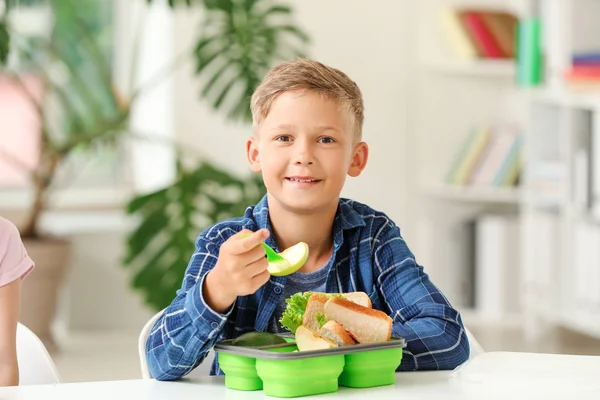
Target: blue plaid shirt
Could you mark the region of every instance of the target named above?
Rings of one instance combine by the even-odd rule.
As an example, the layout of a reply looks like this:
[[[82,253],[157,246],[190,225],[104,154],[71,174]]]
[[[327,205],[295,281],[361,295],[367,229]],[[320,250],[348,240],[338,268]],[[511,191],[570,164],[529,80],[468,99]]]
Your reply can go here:
[[[469,345],[460,314],[456,311],[415,260],[394,222],[384,214],[356,201],[340,199],[333,227],[333,262],[326,280],[326,293],[364,291],[370,296],[374,308],[385,311],[393,320],[393,336],[404,338],[407,342],[399,370],[423,370],[452,369],[469,359]],[[221,315],[210,308],[203,299],[202,287],[205,276],[216,264],[221,244],[231,236],[243,229],[256,230],[266,228],[272,232],[268,216],[268,206],[266,195],[256,206],[247,208],[244,216],[215,224],[201,233],[196,242],[196,249],[187,267],[184,280],[173,301],[154,325],[146,343],[146,351],[149,368],[153,377],[159,380],[175,380],[187,374],[202,362],[212,347],[221,340],[233,338],[250,331],[266,331],[286,282],[286,277],[273,277],[254,294],[238,298],[227,314]],[[211,375],[222,374],[216,357],[211,369]],[[278,251],[272,234],[266,242]]]

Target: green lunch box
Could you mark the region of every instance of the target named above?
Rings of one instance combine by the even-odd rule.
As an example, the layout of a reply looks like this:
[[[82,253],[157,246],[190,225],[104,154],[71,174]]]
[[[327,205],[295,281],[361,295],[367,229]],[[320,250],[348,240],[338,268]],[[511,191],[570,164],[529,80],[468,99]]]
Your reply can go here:
[[[232,345],[233,340],[222,341],[214,347],[221,368],[225,374],[225,386],[231,389],[251,391],[263,389],[266,395],[276,397],[296,397],[328,393],[337,391],[339,386],[355,388],[366,388],[393,384],[395,380],[395,372],[402,360],[402,350],[406,345],[405,339],[393,338],[387,342],[372,344],[359,344],[328,349],[309,351],[298,351],[294,341],[285,344],[251,347],[236,346]]]

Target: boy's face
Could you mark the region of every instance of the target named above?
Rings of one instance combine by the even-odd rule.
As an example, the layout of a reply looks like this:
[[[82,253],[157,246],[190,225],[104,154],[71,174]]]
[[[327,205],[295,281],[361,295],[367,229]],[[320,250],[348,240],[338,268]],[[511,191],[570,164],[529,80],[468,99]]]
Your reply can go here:
[[[368,156],[368,148],[365,142],[355,143],[352,120],[346,110],[340,107],[337,101],[328,99],[315,92],[302,90],[282,93],[273,103],[269,113],[259,125],[254,136],[247,140],[247,152],[249,163],[254,172],[262,172],[264,182],[270,196],[269,201],[274,201],[284,208],[298,212],[311,212],[336,205],[347,175],[358,176],[365,167]]]

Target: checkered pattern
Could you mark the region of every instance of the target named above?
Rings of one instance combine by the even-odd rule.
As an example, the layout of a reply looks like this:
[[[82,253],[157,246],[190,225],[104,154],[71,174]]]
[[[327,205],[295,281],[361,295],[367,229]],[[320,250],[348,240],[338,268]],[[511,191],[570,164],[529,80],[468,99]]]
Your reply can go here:
[[[326,281],[326,292],[342,292],[363,291],[369,294],[374,307],[388,313],[393,320],[393,336],[404,338],[407,342],[400,370],[422,370],[453,369],[469,358],[469,345],[460,315],[451,305],[418,264],[401,235],[399,228],[386,215],[358,202],[347,199],[340,199],[333,227],[334,243],[333,262]],[[243,217],[220,222],[202,232],[196,241],[196,249],[187,267],[183,283],[174,300],[154,326],[146,344],[147,359],[152,376],[160,380],[175,380],[187,374],[203,361],[210,349],[220,340],[233,338],[250,331],[266,331],[269,323],[286,283],[286,277],[273,277],[253,295],[239,297],[226,315],[215,313],[204,301],[201,288],[206,274],[216,265],[220,245],[231,236],[243,229],[257,230],[261,228],[271,229],[268,217],[268,206],[266,196],[255,206],[247,209]],[[222,374],[216,359],[211,369],[211,374]],[[266,242],[278,251],[272,234]]]

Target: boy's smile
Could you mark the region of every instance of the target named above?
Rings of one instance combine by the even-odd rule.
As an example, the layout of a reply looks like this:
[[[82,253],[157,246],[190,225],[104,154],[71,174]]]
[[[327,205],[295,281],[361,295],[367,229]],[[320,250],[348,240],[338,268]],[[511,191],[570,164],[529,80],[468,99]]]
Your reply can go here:
[[[314,91],[304,90],[296,90],[281,93],[273,103],[266,117],[260,122],[253,137],[248,140],[247,147],[248,159],[253,172],[262,172],[264,182],[269,194],[269,205],[301,213],[323,211],[336,205],[347,175],[358,176],[366,164],[367,148],[365,143],[357,143],[354,139],[354,127],[351,115],[339,102]]]
[[[286,177],[285,179],[293,185],[298,188],[309,188],[313,187],[317,184],[323,180],[310,176],[293,176],[291,177]]]

